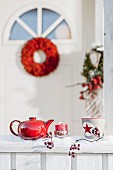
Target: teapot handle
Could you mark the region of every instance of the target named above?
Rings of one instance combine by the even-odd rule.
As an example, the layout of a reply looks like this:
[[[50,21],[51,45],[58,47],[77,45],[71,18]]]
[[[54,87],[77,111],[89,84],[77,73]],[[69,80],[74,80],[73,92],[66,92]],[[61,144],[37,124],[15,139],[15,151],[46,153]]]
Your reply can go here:
[[[18,134],[14,132],[12,127],[14,122],[18,122],[20,125],[20,121],[19,120],[15,120],[11,122],[10,125],[10,131],[16,136],[20,136]]]

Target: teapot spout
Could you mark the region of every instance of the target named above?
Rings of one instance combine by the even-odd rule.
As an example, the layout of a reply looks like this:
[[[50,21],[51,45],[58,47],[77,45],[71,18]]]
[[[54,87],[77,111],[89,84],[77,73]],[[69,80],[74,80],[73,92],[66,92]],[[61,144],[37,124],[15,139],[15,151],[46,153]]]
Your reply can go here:
[[[46,134],[48,131],[48,129],[50,125],[54,120],[49,120],[46,122],[45,123]]]

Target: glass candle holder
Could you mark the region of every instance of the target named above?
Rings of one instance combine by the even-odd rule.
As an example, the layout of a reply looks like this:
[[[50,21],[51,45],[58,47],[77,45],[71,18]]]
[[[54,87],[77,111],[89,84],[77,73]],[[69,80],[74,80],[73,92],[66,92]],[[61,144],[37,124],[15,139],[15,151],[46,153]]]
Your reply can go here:
[[[60,124],[55,125],[55,133],[54,131],[55,137],[62,138],[67,136],[68,134],[68,124],[64,124],[61,122],[58,123]]]

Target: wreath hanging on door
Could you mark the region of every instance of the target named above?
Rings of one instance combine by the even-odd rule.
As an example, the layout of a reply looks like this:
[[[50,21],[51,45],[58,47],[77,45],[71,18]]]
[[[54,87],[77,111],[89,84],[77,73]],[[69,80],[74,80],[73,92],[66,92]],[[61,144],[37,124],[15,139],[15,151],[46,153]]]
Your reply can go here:
[[[24,66],[25,70],[30,74],[37,77],[41,77],[47,75],[52,72],[56,69],[59,63],[59,54],[56,45],[52,43],[49,39],[45,38],[35,38],[28,41],[27,42],[22,49],[21,54],[21,61]],[[38,63],[34,61],[34,53],[37,52],[39,51],[37,50],[42,50],[46,55],[46,60],[42,63]]]

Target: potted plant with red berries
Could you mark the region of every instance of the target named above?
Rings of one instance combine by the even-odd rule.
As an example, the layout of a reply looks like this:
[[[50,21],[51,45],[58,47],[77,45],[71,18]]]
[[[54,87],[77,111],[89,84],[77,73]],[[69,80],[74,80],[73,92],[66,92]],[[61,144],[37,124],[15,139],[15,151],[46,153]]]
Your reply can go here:
[[[95,139],[95,137],[101,138],[103,136],[104,128],[104,124],[105,120],[103,117],[103,76],[103,52],[104,54],[103,46],[99,44],[93,44],[92,50],[87,53],[86,54],[83,66],[83,70],[81,74],[85,77],[85,82],[81,83],[82,89],[82,90],[80,93],[80,99],[85,101],[86,115],[82,120],[83,129],[85,137],[86,138],[90,140]]]

